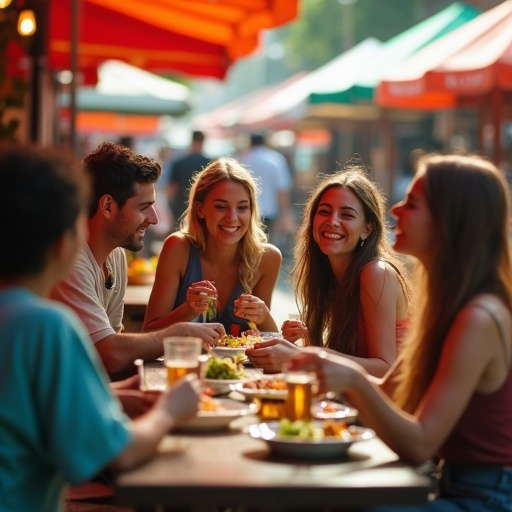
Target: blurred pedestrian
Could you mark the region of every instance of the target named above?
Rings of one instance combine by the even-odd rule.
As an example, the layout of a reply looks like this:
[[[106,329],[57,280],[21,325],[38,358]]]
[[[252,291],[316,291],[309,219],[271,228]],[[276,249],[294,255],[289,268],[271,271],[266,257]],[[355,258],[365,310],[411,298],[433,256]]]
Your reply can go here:
[[[168,190],[169,199],[176,227],[179,227],[179,221],[187,206],[188,197],[191,184],[191,180],[194,173],[200,171],[208,164],[210,160],[203,152],[203,148],[205,140],[205,136],[203,132],[198,130],[192,132],[192,138],[190,147],[188,153],[184,156],[175,160],[172,164],[169,172],[170,174]]]
[[[276,232],[287,234],[295,232],[295,220],[291,204],[292,176],[286,158],[279,152],[267,146],[264,134],[254,133],[250,137],[250,149],[239,157],[239,161],[248,168],[253,175],[260,188],[260,195],[259,200],[263,222],[272,241]]]

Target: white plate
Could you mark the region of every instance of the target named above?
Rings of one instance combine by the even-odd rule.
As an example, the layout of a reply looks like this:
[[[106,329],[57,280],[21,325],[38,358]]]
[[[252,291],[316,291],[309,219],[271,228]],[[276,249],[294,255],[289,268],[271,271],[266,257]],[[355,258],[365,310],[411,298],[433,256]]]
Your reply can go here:
[[[263,339],[263,340],[267,340],[277,338],[282,338],[282,334],[279,332],[271,332],[263,331],[259,333]]]
[[[235,384],[233,389],[243,395],[247,398],[252,399],[258,398],[262,399],[279,400],[285,400],[288,393],[287,389],[282,390],[272,389],[256,389],[248,388],[244,387],[245,382],[240,382]],[[263,377],[255,380],[274,380],[283,378],[282,374],[276,374],[275,376]]]
[[[358,415],[358,410],[349,406],[328,400],[322,400],[313,404],[312,409],[312,413],[315,418],[323,420],[330,419],[336,419],[343,420],[348,423],[354,422]]]
[[[351,426],[349,428],[352,435],[352,440],[345,440],[333,437],[329,437],[319,440],[305,440],[294,437],[279,436],[279,422],[269,422],[249,426],[249,433],[253,438],[262,440],[266,442],[272,452],[286,457],[307,459],[336,458],[345,456],[350,446],[355,442],[372,439],[375,435],[373,430],[361,427]],[[314,422],[321,426],[323,422]]]
[[[249,381],[253,379],[248,378],[232,380],[214,379],[209,379],[205,378],[203,381],[204,387],[209,388],[213,390],[215,394],[229,393],[234,387],[237,384]]]
[[[213,411],[199,411],[195,417],[186,424],[180,427],[179,430],[184,431],[198,432],[222,430],[228,427],[231,422],[236,418],[247,415],[256,413],[256,406],[253,404],[248,404],[234,400],[228,399],[220,399],[213,399],[220,406],[219,410]]]
[[[233,357],[238,354],[246,355],[245,354],[246,347],[237,347],[235,348],[219,346],[213,346],[212,348],[213,352],[216,357]]]

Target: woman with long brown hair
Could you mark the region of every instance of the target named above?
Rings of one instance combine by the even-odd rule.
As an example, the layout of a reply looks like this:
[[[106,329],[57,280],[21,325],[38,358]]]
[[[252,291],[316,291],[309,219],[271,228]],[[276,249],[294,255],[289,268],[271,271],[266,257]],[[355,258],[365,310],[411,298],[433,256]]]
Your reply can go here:
[[[344,358],[323,352],[304,352],[294,361],[295,365],[317,368],[322,389],[341,391],[358,410],[362,421],[377,432],[380,438],[401,457],[418,464],[435,457],[440,459],[442,464],[438,499],[425,506],[404,510],[453,511],[512,511],[512,264],[509,241],[510,221],[509,190],[502,173],[492,164],[480,157],[458,156],[428,156],[419,161],[417,174],[410,185],[406,199],[391,210],[397,220],[395,249],[417,259],[417,306],[410,334],[392,371],[380,383],[370,379],[361,367]]]
[[[403,262],[392,252],[387,237],[385,199],[362,167],[351,164],[347,169],[325,178],[321,181],[306,204],[303,221],[296,237],[295,262],[292,272],[301,321],[286,321],[282,327],[283,337],[292,343],[301,338],[309,345],[325,347],[344,354],[361,364],[373,375],[383,376],[395,361],[408,321],[409,286]],[[279,370],[283,360],[294,351],[294,346],[281,342],[273,341],[246,352],[254,363],[269,370]]]

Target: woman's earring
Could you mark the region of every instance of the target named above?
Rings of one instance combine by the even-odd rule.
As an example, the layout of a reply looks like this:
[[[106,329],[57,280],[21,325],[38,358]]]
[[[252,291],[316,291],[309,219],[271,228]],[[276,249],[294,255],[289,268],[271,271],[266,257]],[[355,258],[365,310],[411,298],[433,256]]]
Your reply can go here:
[[[361,246],[362,248],[365,242],[365,239],[361,239],[360,247]]]

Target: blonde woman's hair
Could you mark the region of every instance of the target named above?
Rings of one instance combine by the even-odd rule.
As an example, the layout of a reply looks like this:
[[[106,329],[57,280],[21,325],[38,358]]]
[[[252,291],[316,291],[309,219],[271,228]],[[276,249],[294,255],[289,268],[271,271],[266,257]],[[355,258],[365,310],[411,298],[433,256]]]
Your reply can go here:
[[[424,180],[426,200],[432,217],[436,235],[428,272],[419,263],[416,275],[418,303],[412,329],[400,355],[400,372],[397,379],[394,398],[399,405],[409,412],[414,412],[431,381],[435,373],[448,331],[460,310],[478,294],[491,293],[501,298],[506,306],[512,311],[512,269],[509,242],[510,207],[508,186],[501,172],[491,163],[479,157],[455,155],[427,155],[418,162],[418,179]]]
[[[358,327],[360,319],[360,274],[364,266],[376,258],[389,263],[395,270],[407,302],[410,297],[410,288],[405,267],[401,259],[393,252],[387,239],[386,204],[384,197],[376,185],[368,176],[365,167],[349,163],[345,169],[332,175],[323,176],[306,204],[303,219],[296,237],[294,265],[292,272],[293,282],[301,315],[307,326],[312,344],[320,346],[325,344],[330,348],[344,353],[354,355],[356,348]],[[313,236],[313,221],[324,193],[331,188],[345,188],[351,191],[362,204],[365,222],[372,224],[372,230],[362,246],[358,244],[341,283],[337,282],[327,256],[320,249]]]
[[[198,216],[197,208],[198,204],[203,204],[207,196],[216,185],[224,181],[232,181],[240,184],[248,191],[251,212],[248,230],[239,243],[238,250],[241,262],[239,273],[240,282],[244,290],[248,293],[252,291],[256,275],[264,249],[264,245],[267,241],[267,237],[262,228],[262,223],[257,199],[259,192],[258,188],[250,172],[236,160],[231,158],[221,158],[209,163],[204,169],[193,176],[188,205],[181,220],[180,231],[189,238],[190,242],[201,252],[205,250],[207,242],[205,220]]]

